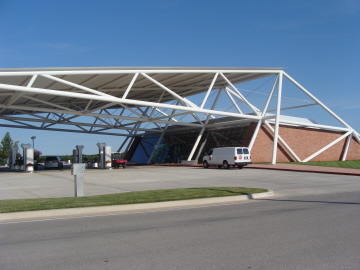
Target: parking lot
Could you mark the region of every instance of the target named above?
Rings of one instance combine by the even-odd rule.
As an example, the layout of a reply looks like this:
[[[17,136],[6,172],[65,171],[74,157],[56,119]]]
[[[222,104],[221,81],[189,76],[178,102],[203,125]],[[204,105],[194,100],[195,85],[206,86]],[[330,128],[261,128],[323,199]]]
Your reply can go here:
[[[85,176],[85,196],[127,192],[145,190],[221,186],[233,186],[265,188],[273,190],[276,195],[281,197],[303,195],[339,193],[351,191],[360,191],[360,176],[353,176],[300,172],[254,169],[246,168],[242,170],[235,168],[227,170],[215,168],[205,169],[201,167],[159,166],[129,166],[125,169],[87,169]],[[48,198],[53,197],[74,197],[74,177],[71,173],[70,166],[65,165],[63,170],[40,170],[33,173],[17,172],[12,172],[3,168],[0,172],[0,199]]]

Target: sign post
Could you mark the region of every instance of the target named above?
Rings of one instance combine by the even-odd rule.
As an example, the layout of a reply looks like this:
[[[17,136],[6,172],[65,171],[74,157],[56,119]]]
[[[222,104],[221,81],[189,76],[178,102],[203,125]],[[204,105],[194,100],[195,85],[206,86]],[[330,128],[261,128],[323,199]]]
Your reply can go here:
[[[84,180],[85,168],[85,164],[83,163],[76,163],[72,165],[71,170],[71,174],[74,175],[75,194],[75,197],[84,196]]]

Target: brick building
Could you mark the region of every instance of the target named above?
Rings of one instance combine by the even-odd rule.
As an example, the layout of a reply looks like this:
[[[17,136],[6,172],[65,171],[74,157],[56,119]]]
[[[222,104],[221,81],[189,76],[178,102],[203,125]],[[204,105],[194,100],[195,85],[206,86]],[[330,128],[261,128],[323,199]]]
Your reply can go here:
[[[130,148],[127,155],[127,159],[140,163],[178,163],[187,159],[199,133],[199,130],[188,130],[182,133],[180,129],[172,128],[156,146],[159,139],[159,135],[147,134],[137,137]],[[297,156],[300,160],[304,160],[342,136],[345,132],[340,132],[321,129],[299,127],[287,125],[280,125],[279,130],[279,135],[287,144]],[[217,129],[211,129],[205,132],[195,152],[198,153],[196,159],[198,164],[202,162],[202,156],[210,149],[215,147],[238,146],[248,147],[256,129],[257,123],[252,121],[250,124]],[[272,162],[272,155],[273,141],[274,137],[273,133],[266,125],[262,125],[258,133],[252,148],[251,153],[253,162]],[[342,160],[348,139],[344,138],[310,160],[312,161],[329,161]],[[279,141],[277,149],[277,162],[293,162],[297,160],[283,144]],[[360,144],[352,137],[347,154],[347,160],[360,160]],[[150,154],[154,151],[153,158],[149,161]]]

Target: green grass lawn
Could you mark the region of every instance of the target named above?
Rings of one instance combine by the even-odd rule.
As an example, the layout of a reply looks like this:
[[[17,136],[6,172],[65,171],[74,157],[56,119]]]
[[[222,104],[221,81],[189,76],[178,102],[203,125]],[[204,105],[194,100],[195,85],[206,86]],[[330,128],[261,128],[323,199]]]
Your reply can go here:
[[[56,209],[99,206],[120,205],[142,203],[159,202],[181,200],[204,198],[245,195],[266,192],[266,189],[237,187],[206,187],[202,188],[193,188],[177,189],[157,190],[132,192],[93,196],[75,197],[55,198],[19,199],[21,200],[0,200],[0,213],[42,210]]]
[[[315,166],[319,166],[336,167],[345,168],[360,169],[360,160],[351,160],[349,161],[324,161],[318,162],[314,161],[306,162],[297,162],[287,163],[290,164],[309,165]]]

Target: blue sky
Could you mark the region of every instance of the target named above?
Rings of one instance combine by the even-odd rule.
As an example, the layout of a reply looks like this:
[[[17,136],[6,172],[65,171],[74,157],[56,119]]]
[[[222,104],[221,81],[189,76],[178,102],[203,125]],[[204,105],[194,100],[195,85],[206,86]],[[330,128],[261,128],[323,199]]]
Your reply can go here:
[[[213,1],[167,0],[105,0],[99,1],[53,0],[49,1],[27,0],[0,0],[0,68],[48,67],[147,66],[233,67],[286,67],[286,72],[299,82],[356,130],[360,132],[360,93],[359,89],[360,53],[360,1],[356,0],[275,1],[267,0],[252,1],[232,0]],[[8,130],[13,139],[25,143],[31,142],[30,136],[37,136],[35,147],[47,154],[70,154],[77,144],[84,144],[84,154],[97,153],[96,142],[107,142],[115,151],[122,139],[89,135],[12,129],[0,127],[0,138]]]

